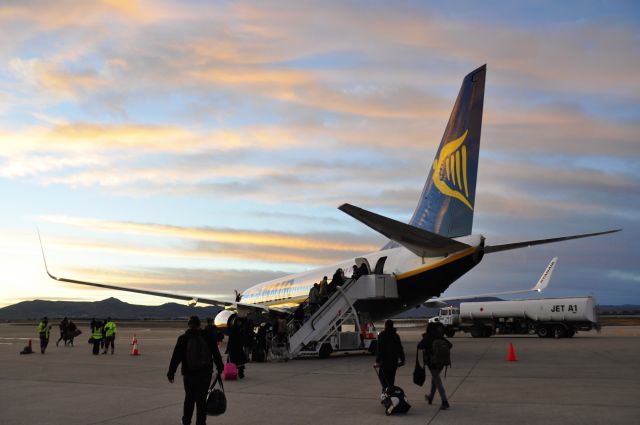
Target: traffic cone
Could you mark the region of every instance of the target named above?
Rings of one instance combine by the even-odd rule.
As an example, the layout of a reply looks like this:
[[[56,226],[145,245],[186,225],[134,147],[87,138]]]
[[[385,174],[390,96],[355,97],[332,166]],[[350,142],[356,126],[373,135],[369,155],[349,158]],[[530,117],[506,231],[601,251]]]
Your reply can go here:
[[[131,345],[132,345],[132,350],[131,355],[134,356],[139,356],[140,354],[138,348],[138,341],[135,335],[136,334],[134,334]]]
[[[517,361],[514,349],[512,343],[510,343],[508,356],[507,360],[510,362],[514,362]]]

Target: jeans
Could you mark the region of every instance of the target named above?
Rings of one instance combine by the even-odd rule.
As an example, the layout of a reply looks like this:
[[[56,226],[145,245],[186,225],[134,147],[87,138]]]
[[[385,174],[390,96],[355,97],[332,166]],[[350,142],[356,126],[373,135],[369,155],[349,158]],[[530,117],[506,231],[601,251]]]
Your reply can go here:
[[[443,369],[429,369],[432,377],[431,382],[431,387],[429,397],[430,399],[434,399],[433,398],[437,389],[440,395],[442,402],[446,402],[447,400],[445,389],[442,382],[440,375]]]

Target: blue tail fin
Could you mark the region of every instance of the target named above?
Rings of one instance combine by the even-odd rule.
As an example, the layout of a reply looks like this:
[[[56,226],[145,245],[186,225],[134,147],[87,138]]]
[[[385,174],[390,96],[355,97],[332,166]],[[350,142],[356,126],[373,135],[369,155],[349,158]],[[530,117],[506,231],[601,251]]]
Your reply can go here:
[[[472,229],[482,118],[486,68],[486,64],[466,75],[464,79],[444,133],[442,140],[416,208],[409,224],[446,237],[458,237],[471,234]]]

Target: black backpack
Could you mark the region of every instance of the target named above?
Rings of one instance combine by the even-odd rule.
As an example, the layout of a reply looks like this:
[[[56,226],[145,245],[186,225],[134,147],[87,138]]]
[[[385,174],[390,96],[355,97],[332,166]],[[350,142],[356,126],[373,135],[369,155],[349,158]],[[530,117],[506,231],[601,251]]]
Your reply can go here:
[[[451,365],[450,348],[450,343],[443,338],[438,338],[433,341],[429,360],[431,361],[429,365],[431,368],[438,369]]]
[[[211,352],[206,342],[200,333],[189,336],[186,349],[186,362],[188,370],[194,371],[212,368],[213,364]]]

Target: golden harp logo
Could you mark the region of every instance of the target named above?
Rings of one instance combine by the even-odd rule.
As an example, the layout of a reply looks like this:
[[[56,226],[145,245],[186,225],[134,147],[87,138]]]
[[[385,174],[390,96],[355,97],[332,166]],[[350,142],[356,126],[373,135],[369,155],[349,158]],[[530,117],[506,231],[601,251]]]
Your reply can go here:
[[[433,171],[433,180],[436,187],[445,195],[458,199],[473,211],[473,208],[469,201],[469,196],[467,180],[467,150],[464,142],[468,133],[467,129],[462,136],[444,145],[438,158],[434,160]]]

